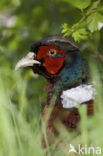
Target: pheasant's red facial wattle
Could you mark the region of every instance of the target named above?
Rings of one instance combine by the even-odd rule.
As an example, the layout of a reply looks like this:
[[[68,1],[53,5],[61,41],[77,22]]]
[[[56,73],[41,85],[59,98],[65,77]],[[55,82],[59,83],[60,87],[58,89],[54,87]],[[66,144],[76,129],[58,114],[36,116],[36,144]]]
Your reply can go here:
[[[59,48],[59,47],[54,45],[50,45],[48,46],[40,46],[39,50],[37,54],[37,60],[39,60],[43,59],[44,61],[43,65],[44,65],[48,73],[52,74],[56,74],[61,68],[63,65],[64,61],[64,57],[67,51]]]

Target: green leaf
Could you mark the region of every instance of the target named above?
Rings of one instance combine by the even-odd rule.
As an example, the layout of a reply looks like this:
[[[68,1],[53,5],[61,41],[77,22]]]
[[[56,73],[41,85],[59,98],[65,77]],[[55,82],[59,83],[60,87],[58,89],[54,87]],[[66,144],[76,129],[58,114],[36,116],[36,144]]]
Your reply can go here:
[[[67,23],[64,23],[62,26],[62,31],[60,32],[64,34],[64,37],[69,36],[71,36],[69,35],[73,32],[72,31],[69,27]]]
[[[98,1],[93,2],[91,8],[94,8],[92,9],[96,8],[97,8],[97,7],[100,2],[100,0],[96,0]]]
[[[88,29],[92,32],[96,31],[97,29],[98,31],[98,22],[103,22],[103,15],[100,15],[102,14],[95,12],[97,13],[92,13],[87,19],[87,23]]]
[[[77,31],[73,32],[72,37],[73,37],[75,41],[80,42],[80,40],[84,40],[88,38],[87,37],[88,32],[83,28],[79,29]]]
[[[67,23],[63,23],[65,24],[62,24],[62,28],[63,28],[61,33],[66,33],[69,29],[69,27]]]
[[[90,5],[91,1],[92,0],[74,0],[76,1],[70,0],[62,0],[72,5],[77,8],[82,10],[86,8]]]

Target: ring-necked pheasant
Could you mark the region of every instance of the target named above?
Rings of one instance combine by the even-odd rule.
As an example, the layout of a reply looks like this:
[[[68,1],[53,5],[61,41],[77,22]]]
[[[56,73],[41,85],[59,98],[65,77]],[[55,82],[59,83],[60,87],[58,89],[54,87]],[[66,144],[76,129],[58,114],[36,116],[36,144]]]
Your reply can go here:
[[[51,98],[52,100],[54,94],[56,94],[56,99],[54,100],[54,104],[51,106],[52,108],[49,119],[47,125],[47,134],[50,130],[51,131],[55,134],[53,135],[58,135],[58,133],[53,122],[57,119],[55,118],[59,118],[64,125],[69,129],[76,129],[78,123],[80,119],[80,116],[78,110],[78,105],[77,103],[83,104],[87,104],[87,111],[88,115],[92,114],[93,112],[93,98],[94,98],[92,85],[90,85],[88,81],[89,77],[88,66],[86,61],[83,57],[78,48],[70,41],[66,38],[62,38],[62,37],[58,35],[53,35],[55,36],[51,36],[44,38],[33,44],[31,48],[29,53],[17,63],[16,68],[17,69],[21,67],[31,66],[30,67],[34,72],[39,74],[43,76],[47,79],[48,83],[46,89],[48,93],[46,103],[44,108],[42,120],[44,120],[49,108],[49,106],[51,103]],[[43,137],[42,142],[43,147],[45,147],[45,142]]]

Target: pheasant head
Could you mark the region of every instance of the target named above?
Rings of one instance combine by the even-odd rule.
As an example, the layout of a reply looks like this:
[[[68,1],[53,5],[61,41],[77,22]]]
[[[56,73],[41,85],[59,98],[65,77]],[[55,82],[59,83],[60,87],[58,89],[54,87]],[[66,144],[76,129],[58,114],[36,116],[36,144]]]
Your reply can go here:
[[[48,87],[49,97],[52,96],[52,95],[56,89],[59,94],[60,95],[63,90],[70,89],[74,87],[76,87],[82,84],[86,84],[88,80],[88,66],[86,61],[83,57],[79,50],[71,41],[66,38],[62,38],[61,36],[55,35],[54,36],[50,36],[42,39],[33,44],[30,49],[30,52],[23,58],[17,63],[16,68],[17,69],[21,67],[25,67],[29,66],[34,71],[32,72],[37,73],[43,76],[47,79],[48,82],[50,87]]]
[[[76,85],[81,83],[87,81],[88,71],[87,63],[86,62],[79,51],[79,49],[70,41],[66,38],[63,38],[57,35],[53,36],[50,36],[42,39],[35,43],[31,46],[30,51],[26,56],[17,63],[16,68],[17,69],[21,67],[24,67],[29,66],[33,69],[34,73],[37,73],[44,76],[48,81],[52,83],[57,81],[61,81],[61,82],[65,87],[65,84],[69,86],[67,87],[71,87],[72,85],[76,86]]]

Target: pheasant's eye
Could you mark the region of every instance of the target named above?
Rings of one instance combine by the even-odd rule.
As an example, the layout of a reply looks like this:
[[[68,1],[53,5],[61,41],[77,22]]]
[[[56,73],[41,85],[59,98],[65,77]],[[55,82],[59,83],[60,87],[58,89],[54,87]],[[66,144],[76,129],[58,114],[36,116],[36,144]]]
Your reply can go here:
[[[55,56],[57,53],[56,49],[51,49],[49,52],[49,56]]]

